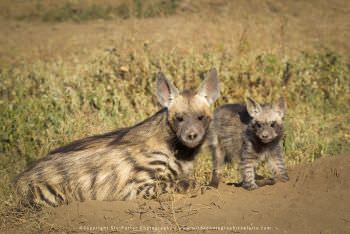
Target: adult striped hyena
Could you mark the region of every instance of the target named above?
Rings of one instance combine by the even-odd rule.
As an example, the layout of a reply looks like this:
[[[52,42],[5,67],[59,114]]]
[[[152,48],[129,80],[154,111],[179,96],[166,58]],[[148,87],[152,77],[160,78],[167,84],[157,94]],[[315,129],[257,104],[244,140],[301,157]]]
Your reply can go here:
[[[82,139],[52,151],[46,156],[18,176],[15,184],[18,191],[30,204],[44,204],[52,206],[57,206],[75,200],[79,201],[90,200],[131,200],[139,197],[154,198],[163,193],[178,192],[187,192],[193,184],[189,179],[193,166],[193,162],[207,134],[212,117],[209,105],[215,101],[219,94],[219,85],[216,70],[212,69],[207,75],[198,92],[187,90],[180,93],[177,89],[162,73],[158,73],[157,84],[157,99],[163,107],[160,111],[142,122],[131,127],[121,129],[108,133]]]
[[[282,144],[283,132],[283,117],[286,109],[286,105],[282,97],[278,103],[261,105],[249,97],[245,105],[235,104],[226,104],[216,109],[214,113],[214,118],[211,124],[210,130],[210,134],[208,135],[209,145],[212,151],[213,167],[211,186],[218,187],[223,167],[224,162],[231,162],[235,155],[240,155],[240,172],[242,179],[242,186],[248,190],[252,190],[264,185],[275,183],[276,179],[284,182],[288,180],[288,174],[283,161],[283,148]],[[273,179],[265,179],[256,174],[256,168],[258,161],[266,161],[273,174]]]

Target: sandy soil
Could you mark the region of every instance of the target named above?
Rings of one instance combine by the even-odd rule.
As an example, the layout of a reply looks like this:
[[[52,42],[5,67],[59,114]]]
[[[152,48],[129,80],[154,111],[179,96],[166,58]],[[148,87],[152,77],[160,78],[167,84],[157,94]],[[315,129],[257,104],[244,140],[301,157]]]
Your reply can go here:
[[[177,231],[195,233],[226,233],[234,231],[240,233],[350,233],[350,156],[340,156],[320,159],[309,165],[301,165],[290,169],[290,182],[276,184],[272,186],[267,186],[254,191],[248,191],[222,183],[219,190],[214,189],[207,191],[203,194],[193,198],[183,197],[170,201],[162,202],[141,200],[124,202],[104,202],[92,201],[81,203],[75,203],[57,208],[48,209],[45,222],[54,228],[50,231],[83,233],[116,232],[123,233],[127,231],[133,233],[156,232],[149,229],[153,228],[161,233],[171,233]],[[26,230],[16,226],[15,231]],[[14,230],[9,230],[12,234]]]

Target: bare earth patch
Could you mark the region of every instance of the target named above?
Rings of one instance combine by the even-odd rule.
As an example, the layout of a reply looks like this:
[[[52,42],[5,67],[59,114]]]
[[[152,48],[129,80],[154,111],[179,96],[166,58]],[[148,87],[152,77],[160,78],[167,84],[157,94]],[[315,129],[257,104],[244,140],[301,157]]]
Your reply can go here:
[[[88,232],[117,232],[124,233],[128,231],[132,233],[145,232],[166,232],[173,232],[177,230],[195,232],[201,232],[205,230],[209,233],[213,232],[222,233],[233,231],[240,233],[260,232],[273,233],[350,233],[350,168],[350,157],[340,156],[319,159],[312,164],[298,166],[290,170],[291,180],[287,183],[279,183],[273,186],[268,186],[250,192],[243,189],[221,184],[220,190],[210,190],[194,198],[182,198],[167,202],[146,201],[144,200],[124,202],[120,201],[108,202],[92,201],[81,203],[76,203],[47,210],[48,215],[45,219],[46,225],[52,227],[52,231],[64,231],[81,233]],[[23,227],[13,227],[9,233],[20,230],[24,231]]]

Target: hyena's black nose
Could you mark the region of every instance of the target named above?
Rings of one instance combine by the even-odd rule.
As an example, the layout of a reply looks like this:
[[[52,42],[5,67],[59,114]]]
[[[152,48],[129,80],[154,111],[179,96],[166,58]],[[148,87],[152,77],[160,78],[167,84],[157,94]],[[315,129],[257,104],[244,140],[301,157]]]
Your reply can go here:
[[[189,134],[188,132],[187,138],[192,141],[196,139],[198,135],[196,132],[190,132]]]

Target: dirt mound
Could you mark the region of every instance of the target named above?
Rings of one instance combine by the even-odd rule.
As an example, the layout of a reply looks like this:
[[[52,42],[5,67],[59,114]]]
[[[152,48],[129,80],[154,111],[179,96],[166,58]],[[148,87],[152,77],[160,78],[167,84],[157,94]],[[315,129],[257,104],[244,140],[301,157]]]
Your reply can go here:
[[[296,233],[350,233],[350,156],[324,158],[316,161],[312,164],[298,166],[290,169],[290,181],[286,183],[279,183],[273,186],[267,186],[254,191],[250,191],[222,184],[219,190],[210,190],[194,198],[183,197],[174,201],[162,202],[140,200],[127,202],[104,202],[92,201],[49,209],[46,221],[51,224],[54,230],[84,232],[134,232],[172,232],[176,230],[199,232],[198,231],[218,232],[222,233],[235,231],[239,233],[251,232]]]

